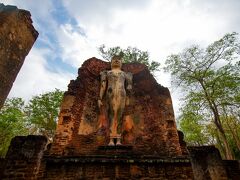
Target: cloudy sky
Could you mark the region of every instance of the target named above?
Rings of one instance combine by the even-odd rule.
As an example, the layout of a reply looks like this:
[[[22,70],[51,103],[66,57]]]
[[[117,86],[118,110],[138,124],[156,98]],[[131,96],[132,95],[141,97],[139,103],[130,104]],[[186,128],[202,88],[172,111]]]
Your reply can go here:
[[[100,58],[97,49],[100,45],[104,44],[108,47],[119,46],[123,48],[130,46],[149,52],[152,60],[158,61],[163,65],[167,56],[173,53],[177,53],[189,46],[193,44],[199,44],[203,47],[220,38],[226,33],[235,31],[240,32],[240,0],[124,0],[1,0],[6,5],[15,5],[19,8],[29,10],[32,15],[33,24],[39,33],[39,37],[27,57],[10,93],[9,97],[17,96],[28,100],[31,96],[58,88],[62,90],[66,90],[68,84],[71,79],[75,79],[77,75],[77,70],[85,60],[94,56]],[[176,90],[170,88],[171,84],[169,75],[162,72],[160,72],[155,74],[159,83],[171,89],[175,111],[177,112],[179,107],[178,102],[179,96]]]

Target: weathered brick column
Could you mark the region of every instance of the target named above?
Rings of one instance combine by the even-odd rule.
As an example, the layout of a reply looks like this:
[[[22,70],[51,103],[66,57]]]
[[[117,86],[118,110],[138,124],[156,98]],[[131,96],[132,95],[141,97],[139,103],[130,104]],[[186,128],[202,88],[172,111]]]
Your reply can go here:
[[[34,28],[32,25],[31,15],[29,11],[21,10],[14,6],[6,6],[0,2],[0,108],[3,106],[4,102],[8,95],[10,91],[20,69],[26,57],[33,45],[38,36],[38,32]]]
[[[213,146],[203,146],[199,147],[188,147],[189,152],[190,152],[192,168],[193,168],[194,178],[196,180],[210,180],[208,179],[215,180],[227,180],[228,178],[227,173],[222,160],[219,152],[218,149]]]
[[[17,136],[12,139],[11,144],[8,150],[5,160],[5,168],[3,172],[3,179],[7,180],[12,179],[36,179],[39,169],[45,146],[47,142],[47,138],[44,136],[38,136],[31,135],[27,136]]]

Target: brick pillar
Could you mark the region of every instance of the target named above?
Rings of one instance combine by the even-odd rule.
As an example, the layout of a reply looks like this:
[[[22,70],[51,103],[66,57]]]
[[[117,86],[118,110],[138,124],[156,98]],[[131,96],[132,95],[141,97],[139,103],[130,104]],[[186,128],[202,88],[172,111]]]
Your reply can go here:
[[[47,142],[47,138],[44,136],[38,136],[31,135],[27,136],[17,136],[12,139],[11,144],[8,150],[5,160],[6,160],[5,164],[5,168],[3,172],[3,180],[16,179],[36,179],[36,177],[38,173],[44,149]]]
[[[218,149],[213,146],[201,146],[199,147],[188,147],[188,149],[190,153],[192,168],[193,168],[194,178],[196,180],[227,180],[228,178],[225,167],[224,166],[219,152]]]
[[[19,9],[15,6],[6,6],[0,2],[0,110],[3,105],[12,87],[14,81],[24,62],[25,58],[29,52],[38,36],[38,32],[34,28],[32,24],[31,16],[30,12],[23,10]]]

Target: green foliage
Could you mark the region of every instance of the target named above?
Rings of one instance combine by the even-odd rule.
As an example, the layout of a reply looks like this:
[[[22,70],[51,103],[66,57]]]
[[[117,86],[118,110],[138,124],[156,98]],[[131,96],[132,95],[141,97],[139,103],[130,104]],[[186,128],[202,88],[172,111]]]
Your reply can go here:
[[[53,92],[51,92],[35,96],[31,99],[25,109],[26,112],[28,117],[28,122],[30,125],[33,134],[38,134],[45,135],[51,141],[54,135],[54,134],[56,127],[56,123],[59,111],[61,101],[63,96],[63,92],[57,89]]]
[[[107,60],[110,61],[113,56],[116,55],[121,55],[123,60],[123,63],[127,63],[136,62],[141,63],[146,65],[151,72],[158,70],[160,63],[153,61],[150,62],[149,55],[150,54],[146,51],[142,51],[134,47],[129,47],[126,49],[121,49],[118,45],[117,47],[113,47],[106,49],[105,45],[103,45],[99,47],[99,51],[102,57]]]
[[[228,114],[224,114],[221,118],[223,125],[226,130],[227,139],[229,140],[230,146],[232,149],[234,154],[237,159],[240,159],[240,121],[239,117],[236,116],[229,111]]]
[[[56,128],[56,122],[60,106],[61,101],[63,96],[63,92],[57,89],[54,91],[39,95],[32,98],[26,106],[24,102],[21,98],[15,98],[7,99],[3,107],[0,112],[0,157],[4,157],[6,153],[12,138],[16,136],[22,135],[35,134],[48,136],[47,137],[50,142],[54,136],[54,132]]]
[[[227,34],[222,38],[209,45],[205,50],[196,45],[186,49],[181,53],[171,55],[167,58],[166,63],[165,70],[171,73],[172,77],[172,81],[175,86],[180,87],[185,94],[184,101],[184,106],[181,117],[182,123],[180,123],[181,127],[186,134],[201,134],[202,130],[202,127],[206,127],[213,122],[217,130],[217,134],[213,135],[216,141],[217,135],[219,140],[218,143],[222,143],[226,157],[230,159],[232,158],[230,146],[233,147],[230,143],[237,144],[236,140],[229,139],[228,129],[222,119],[224,112],[228,110],[228,115],[234,116],[239,119],[239,113],[240,103],[239,99],[240,85],[240,72],[239,49],[240,45],[237,37],[237,33],[230,33],[232,34]],[[190,131],[193,126],[197,126],[193,133]],[[196,115],[202,115],[201,119]],[[195,137],[197,141],[199,140]]]
[[[204,124],[204,117],[199,112],[199,107],[192,104],[187,104],[185,107],[181,108],[181,112],[182,112],[181,116],[179,117],[180,125],[180,129],[184,132],[186,143],[187,141],[188,145],[197,146],[203,145],[210,144],[211,140],[211,139]]]
[[[5,103],[0,112],[0,157],[4,157],[6,153],[11,140],[14,136],[19,135],[25,135],[27,134],[27,130],[25,120],[25,115],[23,111],[24,105],[24,101],[20,98],[13,98],[11,99],[7,99]]]
[[[239,61],[234,63],[234,61],[238,57],[239,45],[236,38],[237,33],[227,34],[221,39],[208,46],[205,50],[194,44],[192,47],[185,49],[182,53],[170,55],[167,59],[165,65],[166,63],[165,70],[170,72],[173,77],[173,83],[179,85],[188,89],[189,85],[191,87],[199,85],[199,81],[204,80],[215,82],[217,82],[222,75],[224,75],[226,69],[231,70],[229,69],[235,70],[232,72],[236,73],[236,70],[239,69]],[[214,78],[210,77],[215,74]],[[233,67],[235,63],[236,67]]]

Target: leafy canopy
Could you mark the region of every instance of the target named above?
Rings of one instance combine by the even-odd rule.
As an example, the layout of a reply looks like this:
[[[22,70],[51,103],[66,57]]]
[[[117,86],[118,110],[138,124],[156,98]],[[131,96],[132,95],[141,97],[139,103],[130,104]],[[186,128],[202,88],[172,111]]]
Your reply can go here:
[[[6,99],[5,103],[0,112],[0,157],[2,157],[6,154],[8,147],[10,144],[11,139],[17,135],[25,135],[28,133],[28,129],[26,127],[26,119],[25,115],[23,111],[24,107],[24,101],[20,98],[13,98],[11,99]]]
[[[200,48],[198,45],[194,45],[184,50],[178,54],[172,54],[167,58],[164,69],[172,74],[172,82],[175,86],[180,87],[184,93],[183,106],[180,118],[182,122],[182,127],[186,132],[191,134],[190,129],[194,120],[197,129],[202,128],[198,125],[202,124],[206,127],[212,123],[214,124],[218,133],[218,138],[215,133],[215,139],[219,138],[219,142],[224,147],[225,157],[229,159],[233,158],[231,151],[231,142],[229,138],[228,131],[223,119],[224,112],[231,111],[226,114],[237,117],[239,120],[239,115],[240,103],[239,99],[240,85],[240,59],[239,61],[240,46],[237,33],[228,33],[219,40],[211,44],[205,49]],[[201,134],[204,130],[199,130],[197,134]],[[198,115],[203,116],[198,119]],[[238,144],[236,139],[234,144]]]
[[[57,89],[55,91],[35,96],[31,99],[25,109],[27,116],[29,124],[31,124],[32,132],[34,134],[41,134],[47,136],[50,141],[52,141],[56,127],[56,123],[60,107],[60,104],[63,96],[63,92]]]
[[[127,49],[123,49],[118,46],[109,48],[106,49],[105,45],[101,45],[103,46],[100,46],[98,50],[99,50],[101,56],[105,59],[109,61],[110,61],[113,56],[116,55],[121,55],[123,60],[123,63],[127,63],[136,62],[144,64],[148,67],[149,71],[153,72],[159,69],[160,63],[159,63],[155,61],[150,61],[149,53],[146,51],[142,51],[134,47],[128,47]]]
[[[23,135],[34,134],[43,135],[47,136],[48,139],[51,143],[56,127],[56,123],[61,101],[63,96],[63,92],[57,89],[55,91],[46,93],[39,95],[35,96],[29,101],[26,106],[22,98],[15,98],[7,99],[4,105],[0,111],[0,157],[4,157],[10,144],[12,138],[16,136]]]

